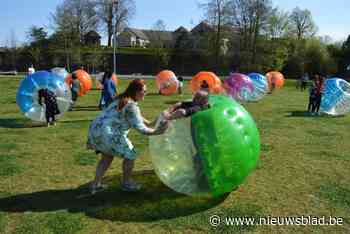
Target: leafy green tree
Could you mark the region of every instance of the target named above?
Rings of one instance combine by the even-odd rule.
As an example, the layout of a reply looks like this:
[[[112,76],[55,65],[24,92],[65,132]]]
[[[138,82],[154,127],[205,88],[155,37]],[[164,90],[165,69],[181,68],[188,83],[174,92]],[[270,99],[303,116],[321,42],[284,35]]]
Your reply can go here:
[[[274,38],[279,38],[287,36],[289,32],[290,28],[289,13],[282,10],[277,9],[279,8],[275,8],[271,11],[271,15],[268,19],[268,21],[267,32],[269,37]]]

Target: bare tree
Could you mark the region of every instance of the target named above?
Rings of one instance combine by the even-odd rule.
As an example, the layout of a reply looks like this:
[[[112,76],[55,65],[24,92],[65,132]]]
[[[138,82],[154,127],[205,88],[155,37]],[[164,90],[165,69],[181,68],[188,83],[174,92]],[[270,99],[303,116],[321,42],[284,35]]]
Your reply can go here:
[[[269,16],[271,12],[272,6],[271,0],[230,0],[230,9],[231,23],[239,30],[240,36],[240,42],[241,48],[246,54],[252,54],[248,56],[253,64],[256,62],[256,58],[258,38],[262,32],[267,30],[268,20]]]
[[[227,0],[209,0],[205,3],[200,4],[200,7],[204,8],[207,20],[210,24],[215,26],[215,43],[214,47],[215,61],[215,66],[216,70],[218,68],[220,51],[222,38],[222,28],[224,24],[228,23],[229,15],[229,7],[228,5],[229,1]]]
[[[10,48],[16,49],[17,47],[18,42],[17,37],[14,30],[12,29],[11,28],[10,37]]]
[[[84,42],[84,35],[88,32],[92,30],[97,30],[99,20],[97,16],[96,9],[96,4],[95,0],[64,0],[61,4],[56,7],[56,11],[52,15],[53,28],[55,31],[55,36],[59,43],[57,45],[60,49],[64,49],[64,51],[66,58],[66,66],[69,71],[70,69],[70,64],[73,60],[77,63],[81,62],[80,44]]]
[[[301,10],[301,9],[297,7],[295,8],[294,8],[290,16],[291,25],[293,33],[295,34],[298,40],[308,36],[313,36],[315,35],[317,31],[317,27],[314,22],[310,11],[306,9],[305,10]]]
[[[152,47],[153,45],[156,58],[156,64],[157,70],[158,72],[161,68],[165,68],[168,66],[170,58],[169,54],[165,48],[164,50],[165,45],[163,40],[162,33],[164,33],[166,29],[166,26],[163,20],[159,19],[153,24],[152,29],[152,35],[153,33],[151,45]]]
[[[64,0],[62,4],[58,5],[56,8],[56,13],[52,14],[52,18],[54,25],[55,30],[61,32],[77,34],[79,37],[79,42],[83,42],[84,36],[88,31],[93,30],[97,30],[98,23],[98,19],[95,7],[96,5],[95,1],[91,0]]]
[[[135,13],[135,9],[136,9],[135,5],[134,0],[97,0],[97,13],[100,20],[103,26],[107,32],[108,40],[108,46],[111,46],[111,44],[113,33],[113,26],[115,26],[115,32],[117,36],[121,29],[127,25],[128,25],[129,21]]]
[[[43,27],[31,26],[29,29],[28,33],[27,31],[27,36],[30,43],[36,43],[45,40],[47,38],[47,34],[48,34]]]
[[[161,33],[165,31],[166,30],[166,26],[163,20],[159,19],[154,23],[153,27],[152,25],[152,30],[154,30],[154,34],[153,41],[152,43],[154,47],[159,48],[165,47],[164,46],[164,41],[162,40]]]
[[[12,29],[11,28],[10,35],[10,45],[9,45],[11,56],[11,61],[13,69],[16,70],[17,51],[17,47],[18,41],[14,30]]]

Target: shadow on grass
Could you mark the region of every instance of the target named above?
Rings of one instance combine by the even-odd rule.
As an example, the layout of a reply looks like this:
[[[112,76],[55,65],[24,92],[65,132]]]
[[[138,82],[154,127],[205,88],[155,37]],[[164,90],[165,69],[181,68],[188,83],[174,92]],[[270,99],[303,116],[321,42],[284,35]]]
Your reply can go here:
[[[134,173],[134,178],[138,181],[143,184],[143,189],[138,192],[123,192],[120,188],[119,180],[121,176],[106,177],[104,183],[109,184],[109,188],[104,191],[90,196],[87,183],[75,189],[59,190],[49,190],[17,195],[0,199],[0,211],[13,212],[38,212],[57,211],[63,209],[73,213],[82,212],[91,217],[99,219],[117,221],[130,221],[141,222],[175,218],[205,211],[219,204],[224,201],[227,195],[218,198],[204,197],[193,197],[180,194],[173,191],[161,183],[153,171],[140,171]]]
[[[147,92],[146,96],[163,96],[157,92]]]
[[[288,117],[305,117],[322,118],[338,118],[345,117],[345,115],[330,115],[323,113],[322,113],[319,115],[312,115],[310,112],[306,111],[293,111],[291,112],[286,112],[290,114],[285,116]]]
[[[293,111],[291,112],[287,112],[290,114],[285,116],[287,117],[315,117],[317,116],[313,116],[307,111]]]
[[[58,122],[66,124],[73,123],[86,122],[90,122],[94,119],[78,119],[74,120],[59,120]]]
[[[98,107],[94,106],[96,107],[74,107],[72,110],[73,112],[78,111],[101,111]]]
[[[171,105],[178,103],[180,101],[175,100],[173,101],[166,101],[163,103]]]
[[[33,122],[31,120],[18,118],[13,118],[15,119],[0,119],[0,128],[29,128],[42,127],[46,127],[46,125],[45,123]]]

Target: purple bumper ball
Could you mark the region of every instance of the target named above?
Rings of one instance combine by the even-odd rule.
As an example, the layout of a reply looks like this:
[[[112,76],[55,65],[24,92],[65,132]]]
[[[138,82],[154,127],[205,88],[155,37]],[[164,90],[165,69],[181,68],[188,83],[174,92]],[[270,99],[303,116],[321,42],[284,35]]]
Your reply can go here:
[[[224,81],[224,87],[228,96],[230,96],[237,101],[241,102],[245,102],[248,101],[254,89],[253,83],[249,77],[243,74],[239,73],[231,73],[229,78]]]

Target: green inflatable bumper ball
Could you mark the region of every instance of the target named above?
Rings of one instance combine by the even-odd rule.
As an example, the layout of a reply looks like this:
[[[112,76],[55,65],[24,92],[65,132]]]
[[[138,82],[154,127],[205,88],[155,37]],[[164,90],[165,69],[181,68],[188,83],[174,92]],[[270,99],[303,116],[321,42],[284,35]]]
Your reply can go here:
[[[237,188],[252,171],[255,167],[259,158],[260,148],[260,143],[259,134],[254,121],[248,112],[239,104],[229,97],[218,95],[213,95],[209,97],[210,108],[196,113],[188,118],[184,118],[172,121],[168,129],[163,135],[151,137],[149,146],[153,164],[156,173],[162,182],[169,187],[177,192],[189,195],[209,195],[216,197],[232,191]]]

